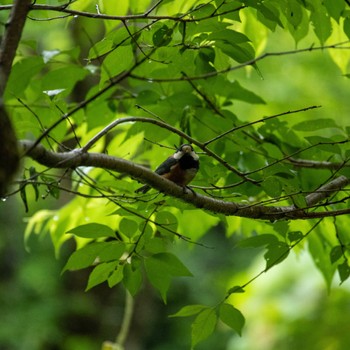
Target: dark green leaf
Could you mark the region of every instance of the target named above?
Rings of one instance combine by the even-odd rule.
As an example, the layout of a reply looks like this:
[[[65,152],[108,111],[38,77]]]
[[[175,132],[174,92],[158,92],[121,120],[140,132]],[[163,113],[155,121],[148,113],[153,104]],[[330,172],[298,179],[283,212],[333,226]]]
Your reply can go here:
[[[288,232],[288,238],[291,243],[296,242],[300,240],[304,237],[303,233],[300,231],[290,231],[292,232]]]
[[[228,290],[228,294],[240,293],[244,293],[245,292],[244,289],[240,286],[235,286],[233,287]]]
[[[338,265],[338,272],[341,282],[341,284],[347,280],[349,278],[350,274],[350,269],[349,265],[347,261],[342,262],[344,263]]]
[[[153,35],[153,44],[157,47],[166,46],[170,43],[172,39],[173,29],[170,28],[166,25],[164,25],[156,31]]]
[[[128,290],[132,296],[135,296],[139,290],[141,286],[142,282],[142,275],[140,267],[140,260],[134,257],[133,256],[132,262],[131,264],[127,264],[124,266],[123,277],[123,283],[124,285]]]
[[[266,261],[266,270],[270,269],[271,267],[280,263],[289,256],[290,248],[286,243],[280,241],[276,243],[272,243],[267,246],[267,251],[264,256],[264,257]]]
[[[242,330],[244,326],[245,322],[244,316],[242,314],[239,310],[235,308],[232,305],[225,303],[221,305],[220,310],[219,316],[222,321],[227,325],[234,330],[241,336]]]
[[[339,245],[338,245],[334,247],[333,247],[330,253],[330,259],[332,264],[339,260],[343,255],[344,254],[343,249],[343,247]]]
[[[25,209],[26,214],[29,210],[27,198],[26,187],[26,185],[20,185],[20,196],[24,205]],[[25,176],[23,174],[23,179],[26,180]]]
[[[278,240],[276,236],[271,234],[262,234],[252,237],[250,237],[239,242],[238,243],[238,247],[246,248],[247,247],[252,247],[256,248],[257,247],[261,247],[265,246],[269,244],[277,244]]]

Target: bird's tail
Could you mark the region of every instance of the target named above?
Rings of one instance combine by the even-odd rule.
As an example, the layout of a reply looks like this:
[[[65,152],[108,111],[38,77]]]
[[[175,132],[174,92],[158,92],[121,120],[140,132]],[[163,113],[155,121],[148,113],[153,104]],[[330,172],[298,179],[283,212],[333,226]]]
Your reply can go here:
[[[143,186],[135,190],[135,193],[145,193],[149,191],[151,187],[148,185],[143,185]]]

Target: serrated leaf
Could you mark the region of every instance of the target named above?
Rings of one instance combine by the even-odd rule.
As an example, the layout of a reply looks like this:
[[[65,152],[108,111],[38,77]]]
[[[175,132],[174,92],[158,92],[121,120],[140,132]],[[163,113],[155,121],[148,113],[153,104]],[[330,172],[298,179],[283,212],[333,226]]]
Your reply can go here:
[[[192,325],[192,348],[197,344],[202,341],[204,340],[212,334],[215,328],[217,321],[217,317],[216,313],[214,309],[206,309],[199,313]]]
[[[83,238],[95,238],[111,237],[115,238],[115,232],[109,227],[105,225],[96,223],[91,223],[89,224],[81,225],[74,228],[68,231],[67,232]]]
[[[221,305],[220,310],[219,316],[222,321],[227,325],[234,330],[241,336],[242,330],[244,326],[245,322],[245,319],[242,313],[231,305],[226,303],[225,303]]]
[[[208,308],[207,306],[199,304],[195,304],[193,305],[189,305],[182,307],[179,311],[174,314],[173,314],[168,317],[188,317],[197,314],[203,310]]]
[[[112,261],[114,262],[110,262],[102,263],[96,266],[91,273],[90,273],[86,290],[87,291],[97,285],[102,283],[106,281],[118,265],[120,263],[117,261]]]

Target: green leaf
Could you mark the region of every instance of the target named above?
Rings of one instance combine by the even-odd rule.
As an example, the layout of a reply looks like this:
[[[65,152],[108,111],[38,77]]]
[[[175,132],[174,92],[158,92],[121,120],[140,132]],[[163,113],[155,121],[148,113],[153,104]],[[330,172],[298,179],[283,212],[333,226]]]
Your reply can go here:
[[[40,57],[33,56],[35,57],[28,57],[18,61],[12,68],[10,77],[7,85],[6,90],[11,96],[22,97],[30,83],[32,83],[34,78],[44,67],[43,59]]]
[[[87,224],[79,226],[78,226],[68,231],[67,232],[83,238],[96,238],[94,239],[105,237],[111,237],[115,238],[116,236],[114,230],[113,230],[109,227],[105,225],[96,223],[89,223],[91,224]]]
[[[150,258],[144,260],[145,265],[145,269],[147,274],[147,276],[152,285],[159,291],[164,302],[165,304],[167,299],[166,296],[167,292],[169,288],[171,280],[171,276],[168,272],[162,265],[158,267],[158,261],[150,257]]]
[[[250,237],[239,242],[237,243],[238,247],[246,248],[247,247],[252,247],[256,248],[257,247],[261,247],[265,246],[269,244],[273,244],[278,242],[278,240],[276,236],[271,234],[262,234],[252,237]]]
[[[241,312],[229,304],[225,303],[221,305],[220,310],[219,316],[222,321],[227,325],[234,330],[241,336],[242,334],[242,330],[244,326],[245,322],[245,319]]]
[[[344,32],[349,39],[350,39],[350,18],[346,18],[344,19],[343,28]],[[350,75],[348,74],[344,76],[350,77]]]
[[[341,282],[341,284],[347,280],[349,278],[350,274],[350,268],[348,262],[345,260],[343,263],[338,265],[338,272]]]
[[[107,81],[124,71],[131,67],[134,61],[134,58],[131,46],[120,46],[107,55],[102,66],[101,73],[100,88]]]
[[[212,334],[215,328],[217,321],[217,317],[216,313],[214,309],[210,308],[211,309],[206,309],[200,312],[196,318],[192,325],[192,348],[200,342],[204,340]]]
[[[96,259],[100,252],[108,246],[108,242],[96,242],[87,245],[80,249],[72,253],[62,271],[63,272],[67,270],[76,270],[85,268],[92,265]]]
[[[91,273],[90,273],[86,290],[87,291],[94,287],[95,286],[102,283],[106,281],[118,265],[120,263],[117,261],[112,261],[114,262],[110,262],[102,263],[96,266]]]
[[[248,37],[245,35],[239,32],[235,31],[231,29],[225,29],[223,30],[214,32],[208,36],[208,40],[215,40],[213,41],[220,40],[225,41],[228,43],[237,44],[250,41]]]
[[[124,272],[123,274],[124,266],[126,265],[120,265],[116,267],[116,268],[111,274],[108,278],[108,286],[111,288],[118,284],[119,283],[123,280]]]
[[[183,307],[176,313],[169,316],[170,317],[187,317],[192,316],[199,313],[200,312],[205,309],[208,309],[208,307],[204,305],[196,304],[194,305],[188,305]]]
[[[310,19],[314,27],[314,31],[320,42],[322,45],[326,41],[331,34],[332,30],[332,28],[329,16],[325,9],[320,0],[313,0],[315,3],[310,15]]]
[[[168,253],[161,253],[155,254],[148,258],[144,260],[145,269],[149,280],[154,287],[159,290],[163,300],[166,304],[166,294],[169,288],[172,276],[193,276],[190,272],[175,255]]]
[[[193,276],[192,274],[182,262],[174,255],[170,253],[162,252],[164,253],[155,254],[151,257],[155,262],[159,264],[158,266],[162,266],[166,271],[173,276]]]
[[[322,119],[306,120],[294,125],[292,129],[299,131],[314,131],[329,128],[339,128],[334,119],[324,118]]]
[[[224,41],[218,40],[215,45],[224,53],[239,63],[244,63],[253,60],[254,58],[255,53],[253,48],[249,43],[237,44],[228,43]]]
[[[132,296],[135,296],[139,290],[141,286],[142,282],[142,275],[140,265],[140,261],[137,257],[133,257],[131,264],[127,264],[124,266],[123,275],[123,283],[124,285],[128,290]]]
[[[115,260],[119,260],[123,254],[126,250],[125,244],[123,242],[119,241],[114,241],[110,242],[107,242],[107,243],[106,247],[102,249],[99,253],[98,257],[100,262],[105,262]]]
[[[310,136],[304,138],[312,145],[317,145],[317,149],[328,152],[332,153],[341,154],[341,150],[339,145],[334,142],[337,142],[333,139],[323,137],[319,136]]]
[[[122,219],[119,224],[119,228],[120,232],[130,238],[131,237],[137,232],[138,228],[138,224],[136,221],[126,218],[122,218]]]
[[[156,31],[153,35],[153,44],[157,47],[166,46],[170,43],[172,39],[173,29],[170,28],[166,25],[164,25]]]
[[[343,255],[344,254],[343,247],[339,245],[333,247],[330,253],[330,259],[332,264],[339,260]]]
[[[281,195],[282,191],[282,186],[278,179],[278,177],[274,176],[269,176],[265,178],[261,185],[267,195],[271,197],[277,197]]]
[[[240,286],[233,286],[235,287],[231,287],[228,291],[228,294],[241,293],[245,293],[244,289]]]
[[[264,255],[264,257],[266,261],[266,270],[270,269],[271,267],[280,263],[289,256],[290,248],[286,243],[280,241],[277,243],[272,243],[267,246],[267,251]]]
[[[296,242],[300,240],[304,237],[303,233],[300,231],[290,231],[292,232],[288,232],[288,238],[291,243]]]
[[[346,2],[342,0],[323,0],[323,3],[327,10],[330,16],[334,18],[338,22],[345,8],[345,4]]]
[[[43,91],[64,90],[66,94],[70,93],[72,89],[73,89],[77,82],[83,80],[89,73],[89,71],[80,66],[70,64],[48,72],[41,80],[42,88]]]

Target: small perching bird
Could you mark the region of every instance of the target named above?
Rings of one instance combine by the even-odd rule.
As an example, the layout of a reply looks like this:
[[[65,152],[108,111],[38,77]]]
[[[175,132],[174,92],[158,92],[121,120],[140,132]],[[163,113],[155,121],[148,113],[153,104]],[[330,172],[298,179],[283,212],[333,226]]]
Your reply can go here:
[[[184,187],[191,182],[197,173],[199,168],[199,158],[190,144],[184,144],[177,148],[176,152],[156,168],[155,172],[161,176],[175,183],[180,186]],[[145,193],[150,190],[151,187],[149,185],[145,185],[134,191],[137,193]]]

